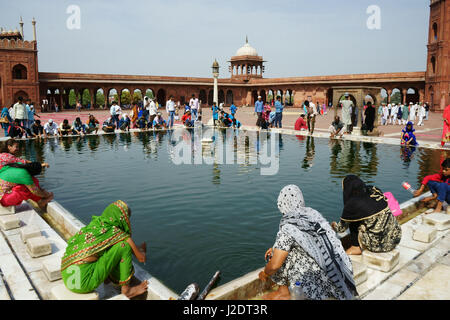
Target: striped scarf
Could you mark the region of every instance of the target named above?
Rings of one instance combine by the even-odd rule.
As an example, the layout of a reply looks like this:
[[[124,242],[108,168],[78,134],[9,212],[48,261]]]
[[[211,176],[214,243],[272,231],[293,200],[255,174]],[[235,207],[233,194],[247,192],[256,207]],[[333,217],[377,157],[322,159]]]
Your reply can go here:
[[[283,216],[280,223],[280,230],[288,234],[294,238],[298,245],[302,247],[318,264],[326,273],[337,289],[341,291],[346,299],[353,299],[357,294],[356,287],[354,281],[351,261],[345,252],[340,241],[329,224],[318,211],[305,206],[304,198],[300,189],[294,185],[288,185],[282,189],[278,198],[278,207]]]

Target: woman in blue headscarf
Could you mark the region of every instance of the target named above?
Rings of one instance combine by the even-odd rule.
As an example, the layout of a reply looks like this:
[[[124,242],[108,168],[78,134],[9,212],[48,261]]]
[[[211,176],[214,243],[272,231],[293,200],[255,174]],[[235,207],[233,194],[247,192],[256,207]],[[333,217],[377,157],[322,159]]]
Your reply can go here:
[[[404,145],[411,146],[415,146],[418,144],[416,140],[416,138],[414,134],[415,130],[413,127],[413,124],[410,120],[402,131],[401,144]]]

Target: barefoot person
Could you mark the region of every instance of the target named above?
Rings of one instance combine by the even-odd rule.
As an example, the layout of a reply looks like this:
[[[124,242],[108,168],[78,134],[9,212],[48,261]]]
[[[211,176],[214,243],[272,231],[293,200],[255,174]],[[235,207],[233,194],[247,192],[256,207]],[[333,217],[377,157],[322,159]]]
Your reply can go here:
[[[366,186],[363,181],[356,176],[352,175],[348,175],[343,180],[343,187],[344,209],[339,223],[333,222],[331,224],[334,230],[341,233],[350,228],[350,237],[352,246],[346,252],[350,255],[359,255],[362,253],[361,249],[366,249],[372,252],[388,252],[393,250],[399,243],[401,239],[401,229],[399,224],[389,208],[387,200],[380,189],[372,186]]]
[[[4,166],[0,170],[0,195],[1,197],[0,204],[5,207],[20,205],[23,201],[31,199],[36,202],[41,209],[45,209],[47,203],[53,199],[53,193],[46,191],[40,187],[38,179],[33,177],[41,173],[42,169],[41,163],[36,162],[23,164],[19,163],[11,163]]]
[[[129,298],[137,296],[147,291],[148,282],[144,281],[136,286],[130,286],[130,281],[134,273],[132,261],[132,253],[143,264],[146,260],[146,247],[145,243],[137,247],[131,237],[131,226],[130,222],[131,210],[123,201],[119,200],[108,206],[100,216],[93,216],[91,222],[68,240],[68,244],[61,263],[61,272],[64,283],[69,290],[76,293],[88,293],[94,291],[104,282],[109,280],[121,286],[121,292]]]
[[[329,299],[354,299],[357,294],[354,281],[351,261],[345,253],[340,241],[336,236],[330,225],[319,212],[306,206],[301,190],[296,185],[288,185],[281,190],[278,199],[278,207],[282,215],[279,232],[278,232],[274,247],[267,250],[265,255],[266,259],[271,258],[264,269],[258,276],[262,281],[266,281],[269,277],[280,286],[277,291],[264,295],[263,299],[279,300],[290,299],[290,293],[288,287],[299,281],[307,299],[318,300]]]
[[[413,196],[416,197],[420,196],[423,193],[426,186],[430,189],[432,196],[420,200],[425,203],[437,199],[437,205],[434,212],[441,212],[442,208],[444,202],[450,203],[450,158],[446,158],[441,164],[441,172],[436,174],[426,176],[422,181],[421,186],[418,190],[414,192]]]

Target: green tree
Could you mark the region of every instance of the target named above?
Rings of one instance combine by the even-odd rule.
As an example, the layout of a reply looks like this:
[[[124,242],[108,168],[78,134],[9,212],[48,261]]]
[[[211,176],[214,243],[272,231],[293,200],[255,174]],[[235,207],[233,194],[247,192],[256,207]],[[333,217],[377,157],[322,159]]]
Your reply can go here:
[[[142,101],[143,97],[142,99],[142,95],[140,91],[137,91],[133,93],[133,100],[132,98],[133,103],[139,103],[137,102]]]
[[[121,95],[121,103],[122,105],[126,105],[131,104],[131,95],[129,91],[123,91]]]
[[[154,97],[153,91],[149,90],[147,90],[145,96],[150,97],[148,98],[153,99]]]
[[[71,106],[75,106],[76,104],[77,98],[74,90],[72,90],[74,89],[70,90],[69,95],[69,105]]]
[[[398,104],[402,103],[402,100],[401,93],[397,91],[398,92],[396,92],[392,95],[390,100],[392,104],[393,103]]]
[[[96,101],[97,105],[102,106],[105,104],[105,98],[104,94],[100,91],[99,90],[96,94]]]
[[[85,89],[87,90],[84,90],[82,95],[81,102],[83,106],[86,106],[91,103],[91,98],[89,90]]]

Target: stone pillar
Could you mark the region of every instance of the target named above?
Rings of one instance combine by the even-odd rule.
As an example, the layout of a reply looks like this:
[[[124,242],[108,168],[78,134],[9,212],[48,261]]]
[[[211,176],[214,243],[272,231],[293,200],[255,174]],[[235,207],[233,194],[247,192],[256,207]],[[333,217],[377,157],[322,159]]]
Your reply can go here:
[[[106,88],[103,88],[103,93],[105,100],[104,105],[104,109],[107,109],[108,107],[108,97],[109,99],[108,95],[107,90]]]
[[[214,75],[214,85],[213,98],[213,102],[216,102],[217,106],[218,104],[218,76]]]
[[[62,88],[57,89],[59,90],[59,105],[61,110],[63,110],[63,95],[64,89]]]
[[[403,100],[402,103],[405,104],[406,104],[407,89],[402,89]]]
[[[91,108],[94,109],[95,98],[94,93],[95,95],[94,90],[95,89],[89,89],[91,101]]]
[[[423,100],[425,100],[425,94],[424,89],[419,89],[419,98],[420,102],[424,103],[427,102]]]
[[[387,89],[387,104],[389,104],[391,100],[392,91],[391,89]]]

